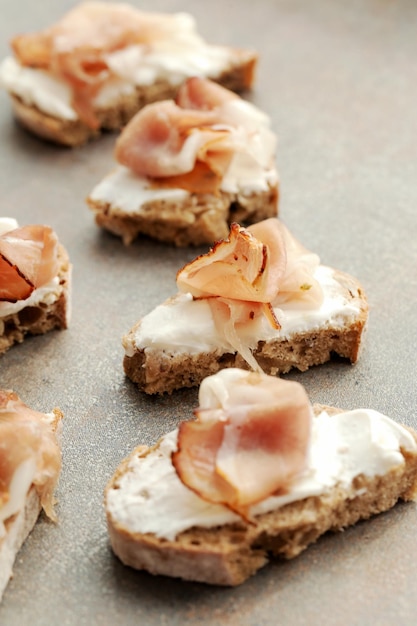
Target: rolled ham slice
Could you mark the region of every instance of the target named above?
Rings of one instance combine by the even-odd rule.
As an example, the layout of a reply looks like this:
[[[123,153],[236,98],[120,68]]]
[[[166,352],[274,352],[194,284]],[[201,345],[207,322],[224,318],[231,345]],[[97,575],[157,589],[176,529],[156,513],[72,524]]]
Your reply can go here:
[[[58,273],[58,240],[54,231],[49,226],[33,225],[28,225],[5,233],[0,236],[0,300],[14,302],[28,298],[35,289],[49,282]]]
[[[223,387],[209,391],[217,399],[207,409],[202,406],[195,411],[197,420],[183,423],[179,427],[177,451],[172,454],[172,462],[181,481],[201,497],[210,502],[223,504],[247,519],[249,515],[249,507],[273,494],[286,492],[293,481],[305,468],[310,438],[311,421],[313,412],[305,390],[299,383],[287,381],[263,374],[230,369],[223,378]],[[215,377],[210,377],[203,382],[200,392],[205,393],[203,385],[217,384],[211,382]]]
[[[26,491],[33,483],[40,498],[41,504],[48,516],[55,520],[55,515],[53,507],[53,494],[61,467],[61,453],[57,441],[55,430],[51,425],[57,419],[57,415],[52,415],[49,422],[44,414],[36,411],[25,405],[15,392],[6,390],[0,390],[0,525],[6,519],[17,512],[19,506],[26,496]],[[21,467],[23,471],[19,473]]]

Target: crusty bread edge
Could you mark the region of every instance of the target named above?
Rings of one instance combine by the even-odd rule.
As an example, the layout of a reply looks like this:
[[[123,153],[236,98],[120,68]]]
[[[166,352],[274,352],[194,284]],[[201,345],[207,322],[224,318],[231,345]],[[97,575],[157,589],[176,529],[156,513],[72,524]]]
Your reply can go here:
[[[147,104],[157,100],[176,98],[177,88],[166,82],[161,81],[149,86],[138,87],[133,95],[126,96],[112,106],[105,109],[97,109],[96,114],[100,122],[100,129],[92,129],[80,120],[66,120],[58,118],[43,112],[35,106],[27,104],[15,94],[10,93],[14,115],[21,126],[40,138],[55,143],[71,148],[81,146],[99,135],[102,130],[116,131],[121,129],[138,110]],[[233,91],[243,91],[251,88],[254,80],[258,57],[255,52],[247,50],[233,49],[234,57],[229,68],[223,71],[219,76],[211,79]]]
[[[120,464],[105,490],[105,502],[108,531],[113,551],[125,565],[157,575],[163,575],[216,585],[232,586],[239,585],[269,561],[270,556],[292,559],[326,532],[341,530],[361,520],[392,508],[399,499],[407,501],[417,499],[417,453],[402,450],[405,461],[404,465],[393,469],[384,476],[368,477],[361,475],[356,478],[351,491],[337,487],[322,496],[307,497],[303,500],[285,505],[278,510],[257,516],[255,526],[242,521],[238,523],[207,529],[195,527],[181,533],[172,541],[158,538],[151,534],[132,533],[121,524],[114,520],[106,506],[107,492],[117,486],[119,480],[128,469],[130,460],[133,456],[147,456],[155,447],[139,446]],[[324,409],[332,415],[342,410],[315,404],[314,408],[316,416]],[[409,429],[416,441],[417,433]]]
[[[234,193],[220,191],[216,194],[205,194],[193,193],[183,199],[171,201],[164,199],[145,202],[140,212],[127,214],[123,209],[112,204],[94,200],[89,196],[86,202],[94,212],[97,225],[122,238],[124,244],[128,245],[141,234],[180,247],[207,244],[211,245],[216,241],[227,237],[231,223],[253,224],[271,217],[278,217],[279,183],[269,183],[266,190]]]
[[[368,303],[363,289],[358,279],[338,270],[334,270],[334,277],[351,303],[358,306],[359,312],[344,329],[335,329],[330,326],[317,330],[294,334],[289,340],[278,337],[270,341],[260,341],[253,354],[265,373],[274,375],[285,374],[293,368],[304,371],[313,366],[325,363],[332,359],[335,354],[355,364],[359,356],[363,333],[366,327],[368,315]],[[226,367],[237,367],[247,369],[248,365],[239,354],[218,350],[209,353],[185,354],[172,355],[167,351],[149,348],[137,350],[132,356],[124,356],[123,365],[126,375],[144,392],[148,394],[171,393],[178,388],[198,386],[202,379]],[[130,344],[141,322],[140,320],[123,339],[124,345]]]
[[[27,335],[43,334],[54,329],[67,329],[71,310],[71,281],[72,269],[67,252],[63,246],[59,244],[58,254],[59,262],[59,269],[58,274],[60,282],[60,295],[54,302],[46,306],[42,305],[26,307],[19,312],[0,317],[0,325],[2,329],[0,336],[0,355],[4,353],[16,343],[21,343]],[[31,317],[36,310],[40,317]]]

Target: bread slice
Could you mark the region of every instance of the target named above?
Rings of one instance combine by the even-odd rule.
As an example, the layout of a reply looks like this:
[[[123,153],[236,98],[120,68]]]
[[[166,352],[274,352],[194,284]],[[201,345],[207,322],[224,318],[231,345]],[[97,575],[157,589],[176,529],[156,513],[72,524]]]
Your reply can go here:
[[[16,513],[4,521],[4,534],[0,534],[0,602],[7,585],[12,575],[13,567],[17,554],[36,523],[42,508],[41,498],[36,487],[32,484],[27,493],[24,503],[24,507]],[[51,426],[51,430],[55,433],[57,442],[59,443],[60,437],[60,423],[63,416],[59,409],[54,409],[51,415],[46,417]]]
[[[139,479],[146,463],[152,461],[153,481],[150,477],[151,490],[158,462],[170,455],[170,450],[164,450],[164,439],[151,448],[139,446],[121,464],[107,486],[105,495],[108,529],[113,550],[125,565],[158,574],[218,585],[239,585],[266,564],[271,557],[294,558],[327,531],[338,531],[393,507],[398,500],[415,500],[417,496],[417,433],[410,431],[415,445],[401,449],[403,462],[378,475],[359,473],[349,485],[337,484],[321,493],[286,503],[273,510],[256,515],[252,524],[240,519],[206,527],[192,524],[174,537],[157,536],[154,532],[134,532],[118,514],[114,504],[114,493],[119,500],[128,482],[132,485]],[[340,414],[341,410],[317,405],[313,408],[317,417],[324,410],[330,415]],[[143,481],[136,497],[141,501],[148,497]],[[134,515],[134,496],[125,506]],[[170,521],[169,508],[164,507],[162,520]],[[176,498],[170,481],[170,499],[174,508]],[[161,502],[155,501],[156,508]]]
[[[231,223],[252,224],[278,215],[279,178],[275,163],[276,135],[271,129],[269,117],[255,106],[209,80],[193,77],[181,84],[176,102],[168,100],[152,104],[134,117],[117,139],[115,150],[116,168],[93,188],[87,199],[98,225],[121,237],[126,245],[141,234],[179,246],[210,244],[227,236]]]
[[[146,180],[133,175],[124,166],[120,166],[94,189],[87,199],[87,203],[94,213],[97,225],[122,238],[124,243],[128,245],[141,234],[163,242],[171,243],[179,247],[211,244],[215,241],[226,237],[232,222],[252,224],[277,215],[279,190],[277,181],[266,183],[266,190],[241,189],[234,193],[220,190],[217,194],[193,193],[179,189],[155,189],[151,190],[146,187]],[[129,207],[125,209],[123,201],[127,194],[132,197],[133,203],[129,200]]]
[[[80,146],[104,131],[116,131],[121,129],[133,116],[139,110],[147,104],[160,100],[175,98],[179,86],[184,79],[195,74],[206,76],[231,90],[239,92],[250,89],[253,85],[258,57],[256,51],[224,46],[211,46],[199,40],[191,44],[200,46],[195,53],[194,48],[187,52],[189,59],[181,70],[181,60],[185,50],[181,49],[175,66],[172,70],[172,58],[176,52],[175,43],[173,50],[166,49],[166,68],[162,62],[161,68],[155,70],[155,78],[150,82],[148,76],[144,82],[126,84],[125,68],[121,67],[122,76],[114,74],[115,81],[120,80],[120,89],[109,88],[108,95],[95,98],[94,113],[99,122],[98,128],[93,128],[80,119],[72,107],[70,95],[66,94],[68,87],[47,73],[48,83],[44,81],[45,71],[38,71],[39,81],[36,80],[36,70],[20,66],[12,57],[5,59],[0,74],[1,82],[10,94],[14,115],[20,124],[34,134],[43,139],[70,147]],[[199,59],[192,75],[190,67],[193,51]],[[212,54],[221,56],[222,61],[212,66]],[[178,16],[178,24],[184,23],[184,17]],[[191,18],[186,16],[186,28],[190,27],[188,23]],[[58,107],[50,102],[57,99]],[[158,64],[163,53],[159,52]]]
[[[64,119],[46,113],[33,104],[24,101],[23,96],[15,93],[10,93],[13,111],[15,118],[23,127],[39,137],[48,141],[70,147],[80,146],[97,137],[104,131],[118,131],[142,108],[147,104],[164,99],[174,99],[178,89],[178,85],[173,85],[169,82],[160,81],[151,85],[137,86],[132,94],[127,95],[121,94],[119,98],[107,107],[99,107],[94,111],[100,121],[99,129],[93,129],[79,119]],[[256,53],[243,51],[236,49],[231,56],[230,67],[224,70],[220,75],[212,77],[214,81],[229,89],[239,92],[249,89],[253,82],[257,57]]]
[[[248,367],[241,355],[219,342],[207,303],[189,299],[184,293],[170,299],[139,321],[123,338],[125,353],[123,364],[126,375],[147,394],[170,393],[178,388],[198,386],[203,378],[227,367]],[[264,372],[275,375],[289,372],[293,367],[303,372],[312,366],[322,364],[337,356],[353,363],[357,361],[368,316],[368,305],[362,285],[353,276],[321,265],[317,275],[325,287],[325,300],[320,311],[310,318],[305,311],[283,307],[275,312],[282,325],[281,331],[268,332],[263,328],[259,337],[253,337],[252,352]],[[328,313],[333,303],[337,303],[332,314]],[[290,323],[286,325],[283,313],[289,317]]]
[[[23,342],[26,336],[43,334],[54,329],[66,329],[69,323],[71,311],[71,277],[72,267],[69,261],[68,254],[63,246],[59,244],[59,266],[58,279],[51,290],[35,290],[25,304],[17,302],[17,306],[6,303],[0,303],[0,354],[4,353],[14,344]],[[41,297],[37,293],[44,293]]]

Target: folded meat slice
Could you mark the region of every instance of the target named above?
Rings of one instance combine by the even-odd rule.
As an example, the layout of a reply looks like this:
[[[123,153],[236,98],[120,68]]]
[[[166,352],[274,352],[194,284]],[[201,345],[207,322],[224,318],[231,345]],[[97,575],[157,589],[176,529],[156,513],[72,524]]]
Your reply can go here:
[[[320,263],[320,259],[318,255],[309,251],[297,240],[283,223],[274,217],[248,227],[248,232],[268,246],[271,256],[271,265],[278,268],[282,262],[286,264],[283,272],[276,270],[274,275],[275,285],[275,294],[271,301],[274,306],[290,301],[294,304],[308,308],[319,307],[323,301],[323,292],[321,286],[314,277],[314,273]]]
[[[155,42],[177,37],[177,23],[173,15],[142,12],[124,3],[84,2],[70,11],[54,25],[40,32],[16,36],[11,43],[14,53],[21,65],[49,71],[69,84],[73,91],[73,106],[81,118],[92,128],[97,128],[99,123],[93,111],[92,100],[102,86],[112,74],[105,55],[135,44],[150,46]]]
[[[115,159],[138,175],[153,179],[156,187],[182,188],[195,193],[218,193],[223,179],[233,162],[237,168],[264,173],[271,168],[275,149],[275,136],[269,129],[269,119],[250,104],[226,89],[207,79],[194,77],[186,81],[180,88],[176,102],[169,100],[151,104],[141,110],[127,125],[116,142]]]
[[[59,419],[58,412],[50,417],[31,409],[22,402],[15,392],[0,389],[0,524],[19,510],[30,486],[34,485],[40,498],[41,504],[48,516],[55,519],[53,507],[53,494],[61,467],[61,454],[53,424]]]
[[[197,421],[183,422],[179,427],[177,451],[172,454],[172,462],[181,481],[206,501],[223,504],[248,519],[249,507],[275,493],[285,493],[293,481],[305,468],[309,446],[312,409],[305,390],[299,383],[287,381],[263,374],[230,369],[222,378],[221,388],[208,391],[216,400],[207,407],[201,406],[195,412]],[[200,390],[200,397],[206,393],[204,386],[219,385],[219,376],[205,379]]]
[[[245,360],[254,371],[261,371],[250,350],[241,338],[241,331],[256,323],[263,314],[274,329],[280,329],[280,324],[273,307],[289,301],[300,307],[312,308],[321,306],[323,298],[322,288],[313,275],[319,263],[319,257],[308,251],[298,242],[278,219],[270,218],[246,229],[236,224],[232,224],[228,238],[216,243],[207,254],[198,257],[177,272],[177,286],[181,292],[191,293],[195,299],[208,298],[217,331]]]
[[[241,300],[253,302],[271,302],[276,296],[280,282],[284,278],[286,269],[286,251],[281,230],[281,223],[273,219],[258,223],[257,238],[252,234],[251,230],[242,227],[235,223],[231,225],[229,237],[216,243],[207,254],[201,255],[177,272],[177,285],[181,291],[189,292],[196,298],[219,296],[235,300]]]
[[[47,283],[58,273],[58,240],[54,231],[49,226],[35,225],[28,225],[7,232],[0,236],[0,300],[14,302],[28,298],[33,290]]]
[[[126,166],[139,175],[151,177],[170,177],[191,172],[197,160],[203,161],[215,144],[228,137],[227,130],[214,129],[210,128],[216,121],[215,113],[208,111],[181,109],[174,101],[169,100],[147,105],[130,121],[116,142],[115,155],[117,161]]]

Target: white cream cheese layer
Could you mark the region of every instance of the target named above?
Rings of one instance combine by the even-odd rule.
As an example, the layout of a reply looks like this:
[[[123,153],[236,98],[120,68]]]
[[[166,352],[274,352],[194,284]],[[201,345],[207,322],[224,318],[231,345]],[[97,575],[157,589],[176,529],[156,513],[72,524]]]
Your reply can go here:
[[[0,302],[0,319],[8,315],[17,313],[26,307],[37,306],[41,303],[48,305],[52,304],[59,298],[62,293],[62,286],[61,288],[59,277],[54,277],[51,281],[39,288],[35,289],[27,299],[18,301],[13,303],[11,302]]]
[[[181,201],[188,200],[187,205],[193,206],[193,193],[177,188],[155,188],[148,179],[137,175],[124,166],[119,165],[117,168],[96,185],[89,195],[89,200],[95,203],[109,205],[110,213],[122,211],[124,214],[139,215],[147,213],[147,205],[154,202],[164,200],[168,203],[176,204]],[[258,192],[267,191],[270,186],[277,184],[278,178],[275,168],[264,170],[252,166],[242,158],[237,157],[232,163],[221,185],[222,191],[247,195]]]
[[[12,94],[18,96],[27,106],[35,106],[41,111],[49,115],[65,120],[77,120],[79,117],[71,105],[71,89],[67,84],[57,79],[47,72],[22,66],[13,57],[7,57],[0,66],[0,85]]]
[[[114,75],[114,79],[102,88],[95,100],[96,106],[105,108],[113,105],[118,98],[134,91],[135,87],[148,86],[160,81],[167,82],[174,86],[180,85],[186,78],[197,75],[209,78],[216,77],[229,68],[231,63],[231,50],[225,47],[206,44],[197,33],[194,19],[186,13],[179,13],[171,16],[171,27],[165,40],[157,41],[150,45],[134,45],[107,55],[106,60]],[[66,120],[77,120],[78,116],[71,104],[71,89],[67,84],[48,72],[21,66],[15,58],[9,57],[0,65],[0,84],[11,93],[21,98],[25,104],[36,107],[45,113]]]
[[[125,354],[131,357],[135,351],[148,348],[162,350],[169,354],[210,352],[217,349],[224,351],[230,349],[234,351],[217,332],[207,299],[193,300],[192,295],[188,293],[179,295],[173,300],[160,305],[143,317],[135,332],[124,338]],[[334,277],[334,270],[322,265],[316,270],[315,277],[322,287],[324,295],[323,304],[318,308],[307,309],[297,308],[295,304],[287,303],[274,310],[282,328],[278,331],[272,328],[263,315],[245,328],[246,332],[240,332],[242,338],[249,347],[254,348],[259,341],[270,340],[275,337],[284,339],[289,338],[295,333],[318,330],[326,327],[341,328],[356,318],[360,310],[358,305],[349,300]]]
[[[370,477],[382,475],[405,462],[399,448],[415,451],[417,447],[412,435],[404,428],[382,414],[370,409],[359,409],[330,417],[325,411],[313,420],[311,445],[307,469],[293,484],[291,489],[286,495],[272,496],[253,506],[250,511],[253,516],[279,509],[284,505],[307,497],[324,495],[337,485],[348,490],[351,498],[358,494],[352,484],[353,479],[360,474]],[[116,487],[107,491],[107,508],[114,522],[120,524],[130,532],[152,533],[158,537],[173,540],[179,533],[195,526],[212,527],[237,521],[239,517],[224,506],[206,502],[182,484],[171,463],[171,455],[177,445],[177,431],[173,431],[164,437],[157,449],[142,458],[136,455],[130,459],[127,471],[118,479]]]

